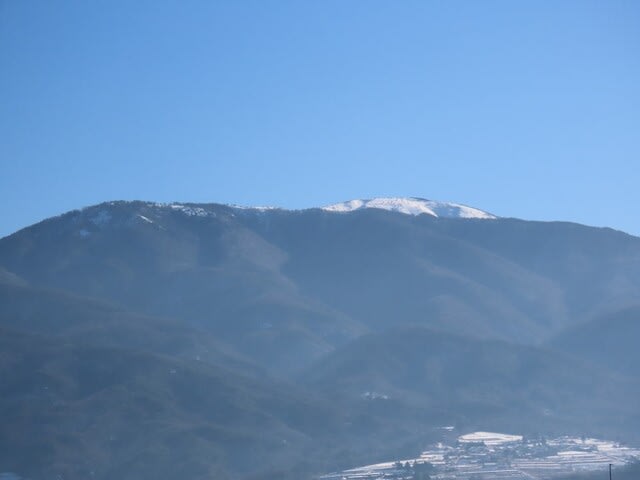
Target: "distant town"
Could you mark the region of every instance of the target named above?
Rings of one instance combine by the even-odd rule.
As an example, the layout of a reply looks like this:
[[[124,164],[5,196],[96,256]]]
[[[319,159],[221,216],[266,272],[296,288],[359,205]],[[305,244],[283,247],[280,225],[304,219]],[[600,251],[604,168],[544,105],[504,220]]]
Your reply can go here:
[[[530,438],[518,435],[490,432],[474,432],[454,437],[450,444],[440,443],[425,451],[417,458],[406,459],[355,468],[322,476],[320,480],[369,480],[380,479],[403,480],[415,479],[450,480],[543,480],[566,474],[607,470],[610,463],[619,467],[640,460],[640,449],[622,445],[616,442],[596,439],[565,436],[551,439],[542,437]],[[442,427],[447,431],[452,432],[454,427]]]

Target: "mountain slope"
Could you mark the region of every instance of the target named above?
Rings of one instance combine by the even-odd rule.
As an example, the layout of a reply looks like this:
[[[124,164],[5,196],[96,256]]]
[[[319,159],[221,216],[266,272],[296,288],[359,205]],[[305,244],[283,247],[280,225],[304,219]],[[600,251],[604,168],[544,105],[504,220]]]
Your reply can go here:
[[[540,348],[520,346],[498,341],[480,340],[417,327],[408,327],[364,336],[335,352],[304,372],[300,380],[314,389],[335,392],[350,399],[389,404],[389,415],[401,415],[404,409],[421,409],[439,414],[441,419],[485,429],[500,426],[515,430],[534,432],[544,430],[595,432],[624,430],[631,437],[640,423],[640,415],[635,400],[640,393],[640,384],[615,375],[562,353]]]
[[[239,474],[268,470],[272,465],[293,467],[307,456],[314,458],[307,450],[318,449],[327,433],[337,440],[344,422],[338,409],[285,385],[242,376],[223,368],[128,350],[74,345],[66,339],[45,338],[0,329],[0,465],[3,471],[14,471],[27,478],[40,479],[58,476],[65,478],[131,479],[148,478],[238,478]]]
[[[85,298],[59,291],[0,283],[0,327],[36,334],[58,336],[75,343],[106,347],[114,347],[159,354],[232,368],[246,375],[257,375],[263,372],[257,367],[206,332],[193,328],[181,321],[156,318],[132,313],[100,300]]]
[[[501,219],[494,222],[440,222],[443,233],[457,237],[464,237],[478,247],[489,251],[513,262],[535,274],[551,280],[562,288],[564,305],[573,323],[577,324],[595,315],[605,313],[637,302],[640,282],[640,267],[639,238],[610,228],[597,228],[566,222],[535,222],[506,219]]]
[[[593,363],[630,376],[640,379],[640,351],[637,346],[640,338],[640,306],[634,306],[607,314],[601,315],[586,323],[574,326],[552,339],[548,344],[553,348],[570,353]]]
[[[562,299],[562,286],[534,273],[499,255],[476,246],[465,237],[455,237],[442,232],[442,223],[468,223],[470,229],[484,220],[436,219],[426,216],[416,218],[373,209],[343,215],[319,211],[288,214],[275,212],[267,218],[263,216],[244,217],[250,227],[271,243],[288,253],[288,260],[283,270],[304,292],[376,329],[404,323],[423,323],[457,332],[525,341],[543,337],[554,324],[568,322]]]
[[[146,202],[110,202],[61,215],[0,239],[0,472],[14,470],[37,480],[53,473],[72,479],[94,478],[304,478],[310,474],[374,462],[411,452],[440,435],[443,424],[473,429],[578,434],[638,438],[640,415],[635,401],[640,395],[633,354],[620,349],[621,358],[632,359],[626,371],[590,354],[593,339],[608,331],[602,326],[590,330],[584,319],[640,302],[640,239],[619,232],[576,225],[495,218],[465,218],[465,211],[417,199],[294,211],[209,204],[158,204]],[[635,338],[635,313],[616,330],[614,342]]]
[[[343,214],[319,209],[300,211],[240,208],[213,204],[157,204],[145,202],[110,202],[52,218],[0,240],[0,265],[35,287],[63,289],[82,296],[99,298],[146,315],[176,318],[208,331],[246,356],[278,373],[289,375],[363,334],[403,324],[417,324],[470,335],[529,343],[540,343],[591,314],[640,300],[640,239],[614,231],[570,224],[531,222],[508,219],[438,218],[428,215],[413,216],[369,207]]]
[[[0,263],[38,286],[62,289],[81,295],[104,299],[148,315],[183,319],[214,334],[257,361],[281,372],[297,367],[367,330],[364,326],[310,297],[302,295],[297,288],[280,270],[287,254],[269,244],[237,221],[231,208],[223,206],[212,206],[204,217],[196,207],[158,207],[153,204],[117,202],[67,214],[42,223],[0,241]]]

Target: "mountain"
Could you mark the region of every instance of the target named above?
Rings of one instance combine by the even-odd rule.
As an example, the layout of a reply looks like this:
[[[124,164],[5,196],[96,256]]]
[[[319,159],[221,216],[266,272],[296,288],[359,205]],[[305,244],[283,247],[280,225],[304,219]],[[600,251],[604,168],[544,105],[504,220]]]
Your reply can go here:
[[[279,371],[284,371],[297,365],[303,354],[315,358],[365,331],[366,327],[310,297],[302,295],[297,288],[280,270],[287,255],[245,227],[234,218],[234,210],[224,206],[215,206],[205,215],[200,207],[157,206],[153,204],[117,202],[64,215],[0,240],[1,262],[10,271],[25,278],[35,286],[67,290],[77,295],[103,299],[127,309],[148,315],[184,319],[192,325],[206,329],[241,352]]]
[[[324,447],[326,459],[336,455],[326,437],[342,445],[352,443],[339,437],[345,429],[347,414],[336,405],[318,399],[286,384],[249,377],[212,365],[130,350],[73,344],[67,339],[35,336],[0,328],[0,470],[17,472],[27,478],[168,479],[177,477],[194,479],[235,478],[239,475],[300,466],[312,462]],[[278,475],[268,478],[285,478]]]
[[[0,266],[35,287],[61,289],[80,296],[94,297],[144,315],[179,319],[207,331],[233,349],[278,374],[290,375],[365,333],[380,331],[401,324],[415,324],[463,334],[534,344],[545,341],[570,326],[617,305],[640,302],[640,239],[619,232],[564,223],[529,222],[511,219],[441,218],[368,208],[345,213],[315,209],[299,211],[242,208],[212,204],[158,204],[146,202],[110,202],[49,219],[0,240]]]
[[[0,284],[0,398],[0,471],[13,470],[33,478],[48,478],[52,471],[66,478],[84,478],[92,471],[92,478],[170,478],[180,472],[190,478],[236,478],[241,472],[256,478],[306,478],[310,473],[348,466],[347,459],[358,462],[396,445],[406,432],[341,402],[329,401],[325,396],[270,377],[259,365],[253,364],[208,333],[176,320],[150,317],[125,311],[106,302],[57,291],[31,287],[21,284]],[[225,413],[225,426],[203,418],[228,404],[240,407]],[[180,396],[167,381],[175,374],[184,376]],[[255,423],[258,414],[272,419],[274,430]],[[203,396],[201,406],[185,403],[191,394]],[[103,431],[113,431],[118,443],[105,442]],[[149,412],[140,419],[132,418],[130,411]],[[292,431],[287,436],[280,432],[280,422]],[[177,446],[168,450],[161,442]],[[229,397],[221,406],[219,396]],[[248,401],[252,411],[243,412]],[[170,372],[168,377],[157,372]]]
[[[374,329],[391,327],[399,323],[423,324],[445,330],[530,343],[542,341],[563,329],[611,307],[636,301],[640,282],[640,239],[617,231],[559,222],[530,222],[513,219],[492,220],[435,218],[427,215],[410,216],[376,209],[364,209],[345,214],[321,211],[255,213],[242,215],[244,224],[289,255],[282,271],[310,295]]]
[[[535,222],[497,217],[470,207],[412,198],[359,200],[327,207],[294,211],[213,204],[109,202],[56,216],[0,239],[0,472],[13,471],[28,478],[161,478],[304,479],[320,473],[417,454],[426,443],[439,440],[444,424],[471,430],[588,434],[638,440],[640,387],[633,341],[637,336],[637,309],[627,307],[640,304],[640,239],[617,231],[561,222]]]
[[[130,312],[101,300],[82,297],[61,291],[30,287],[26,285],[4,284],[0,282],[0,327],[33,334],[56,336],[75,343],[109,347],[124,348],[228,367],[247,375],[264,375],[264,371],[260,369],[209,333],[190,326],[179,320],[152,317]]]
[[[332,391],[336,396],[366,403],[378,403],[377,408],[386,408],[386,416],[404,418],[404,412],[411,411],[411,417],[427,416],[470,429],[503,428],[527,433],[585,431],[613,434],[626,430],[628,438],[638,439],[633,430],[640,425],[640,412],[635,401],[640,396],[640,382],[611,374],[609,370],[586,363],[566,354],[548,349],[510,344],[502,341],[484,340],[416,327],[402,327],[385,332],[366,335],[322,359],[300,376],[301,381],[315,390]]]
[[[605,366],[609,369],[638,378],[640,370],[640,352],[638,348],[638,341],[640,337],[640,306],[632,306],[602,315],[583,324],[573,326],[552,339],[549,343],[550,347],[567,352],[596,364]]]

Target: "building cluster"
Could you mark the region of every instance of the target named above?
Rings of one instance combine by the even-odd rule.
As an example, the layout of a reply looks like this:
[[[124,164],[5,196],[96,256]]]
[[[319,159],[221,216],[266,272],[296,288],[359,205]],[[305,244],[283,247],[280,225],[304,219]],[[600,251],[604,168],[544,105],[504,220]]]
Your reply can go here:
[[[534,438],[490,432],[475,432],[459,436],[449,443],[439,443],[425,451],[418,458],[401,460],[360,467],[323,476],[321,480],[377,480],[381,479],[398,480],[423,479],[442,480],[543,480],[570,473],[603,470],[607,470],[610,463],[619,466],[640,460],[640,448],[633,448],[610,441],[566,436],[552,439],[540,437]]]

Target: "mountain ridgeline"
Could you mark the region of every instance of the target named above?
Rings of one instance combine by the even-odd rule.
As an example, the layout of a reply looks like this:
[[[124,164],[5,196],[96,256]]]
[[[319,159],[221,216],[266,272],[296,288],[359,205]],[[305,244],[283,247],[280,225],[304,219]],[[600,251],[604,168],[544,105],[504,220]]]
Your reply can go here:
[[[615,230],[560,222],[535,222],[501,218],[474,208],[419,199],[373,199],[298,211],[210,204],[159,204],[147,202],[109,202],[48,219],[0,240],[0,472],[12,471],[26,478],[188,478],[306,478],[319,473],[414,452],[439,435],[440,426],[601,435],[637,441],[640,421],[637,342],[640,325],[640,239]]]

